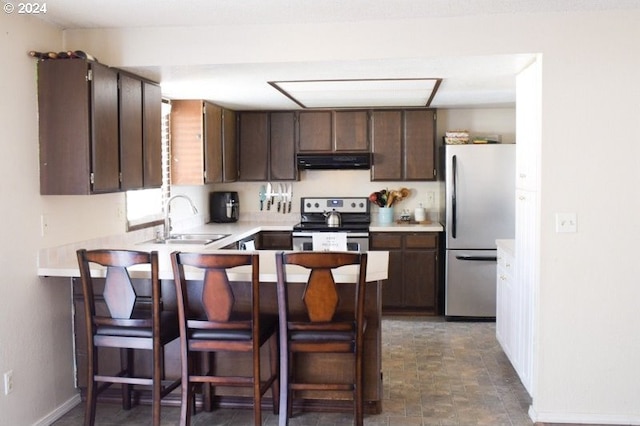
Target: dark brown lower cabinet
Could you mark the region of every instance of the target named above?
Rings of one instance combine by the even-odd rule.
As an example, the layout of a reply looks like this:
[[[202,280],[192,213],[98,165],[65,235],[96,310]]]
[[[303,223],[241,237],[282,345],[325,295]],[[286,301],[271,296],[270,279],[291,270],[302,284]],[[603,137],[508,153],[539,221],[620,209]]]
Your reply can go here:
[[[292,250],[292,233],[289,231],[262,231],[259,235],[258,248],[262,250]]]
[[[438,233],[428,232],[375,232],[370,234],[370,250],[384,250],[389,251],[389,259],[388,280],[382,285],[382,309],[383,313],[438,315],[440,311],[439,302],[438,245]]]

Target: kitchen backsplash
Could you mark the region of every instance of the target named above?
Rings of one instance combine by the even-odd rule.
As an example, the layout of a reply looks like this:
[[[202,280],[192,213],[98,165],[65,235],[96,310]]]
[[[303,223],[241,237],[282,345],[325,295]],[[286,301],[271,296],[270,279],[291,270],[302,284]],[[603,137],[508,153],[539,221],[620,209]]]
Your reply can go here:
[[[298,217],[300,210],[300,197],[352,196],[367,197],[373,192],[383,189],[398,189],[402,187],[408,188],[411,192],[409,196],[395,205],[395,212],[398,217],[403,209],[407,209],[412,213],[421,203],[425,208],[429,219],[439,221],[440,200],[443,189],[441,182],[386,182],[370,182],[370,170],[305,170],[302,174],[299,181],[290,182],[293,186],[293,193],[292,212],[287,214],[278,213],[274,207],[267,211],[265,202],[262,212],[260,209],[259,193],[261,185],[267,184],[262,182],[240,182],[211,185],[207,187],[207,191],[238,191],[240,199],[240,220],[262,220],[269,221],[288,220],[292,217]],[[371,204],[371,212],[376,213],[378,206]],[[279,183],[274,181],[277,190]]]

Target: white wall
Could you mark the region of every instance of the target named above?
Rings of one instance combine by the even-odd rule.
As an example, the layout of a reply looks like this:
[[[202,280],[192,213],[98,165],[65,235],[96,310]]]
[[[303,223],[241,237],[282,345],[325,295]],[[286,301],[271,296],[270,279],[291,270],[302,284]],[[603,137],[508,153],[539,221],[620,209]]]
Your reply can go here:
[[[3,59],[0,74],[0,144],[3,160],[0,170],[1,218],[0,270],[2,274],[0,281],[0,374],[13,369],[14,390],[9,396],[0,391],[0,423],[8,425],[28,425],[72,400],[76,393],[73,386],[70,287],[67,282],[55,284],[38,279],[36,272],[38,250],[42,243],[40,235],[40,215],[45,202],[39,195],[37,97],[35,79],[35,61],[26,54],[30,50],[62,49],[62,33],[29,16],[0,14],[0,54]],[[74,212],[71,204],[66,214],[80,221],[89,219],[82,212]]]
[[[536,387],[533,397],[533,416],[540,421],[640,423],[640,369],[636,368],[640,353],[636,316],[640,290],[637,283],[634,251],[640,232],[636,219],[640,209],[636,171],[640,169],[640,88],[637,77],[640,55],[636,45],[640,35],[640,10],[616,12],[505,15],[462,18],[336,24],[257,26],[189,29],[185,28],[94,31],[71,31],[65,34],[64,46],[90,51],[112,66],[150,65],[161,57],[186,63],[217,57],[220,63],[313,60],[352,60],[361,58],[507,54],[541,52],[544,57],[543,77],[540,300]],[[32,424],[73,397],[69,285],[38,280],[35,269],[38,248],[122,231],[122,221],[112,215],[122,195],[58,198],[38,196],[37,127],[34,62],[25,55],[28,50],[53,50],[63,47],[61,33],[30,17],[0,14],[3,65],[0,69],[0,141],[6,164],[1,168],[3,236],[1,264],[4,278],[0,284],[0,373],[13,368],[16,391],[8,396],[0,395],[0,411],[6,424]],[[576,211],[579,231],[573,235],[554,233],[554,212]],[[40,214],[48,215],[52,228],[48,237],[40,237]],[[179,58],[165,55],[180,51]],[[287,49],[282,49],[282,40],[288,40]]]

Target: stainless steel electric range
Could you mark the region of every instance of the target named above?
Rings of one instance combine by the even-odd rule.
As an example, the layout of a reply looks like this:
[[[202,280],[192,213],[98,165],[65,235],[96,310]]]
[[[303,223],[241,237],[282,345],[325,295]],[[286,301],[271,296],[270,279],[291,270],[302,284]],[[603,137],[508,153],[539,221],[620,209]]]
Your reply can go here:
[[[369,243],[369,227],[371,220],[369,201],[367,197],[302,197],[301,202],[301,221],[293,229],[293,250],[313,250],[313,244],[314,234],[330,232],[335,233],[344,233],[346,237],[346,250],[363,252],[368,251]],[[339,223],[336,227],[335,215],[330,221],[328,216],[333,213],[339,215]]]

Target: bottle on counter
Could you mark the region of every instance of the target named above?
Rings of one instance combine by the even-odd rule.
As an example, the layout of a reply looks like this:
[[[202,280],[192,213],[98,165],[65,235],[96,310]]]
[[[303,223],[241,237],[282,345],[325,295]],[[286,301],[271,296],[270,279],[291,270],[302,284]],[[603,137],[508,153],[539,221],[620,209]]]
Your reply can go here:
[[[426,213],[425,209],[422,204],[421,202],[418,208],[417,206],[414,211],[414,218],[416,222],[422,222],[426,220]]]

